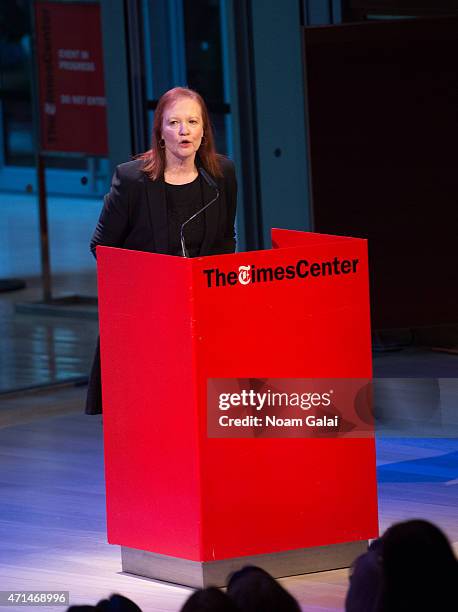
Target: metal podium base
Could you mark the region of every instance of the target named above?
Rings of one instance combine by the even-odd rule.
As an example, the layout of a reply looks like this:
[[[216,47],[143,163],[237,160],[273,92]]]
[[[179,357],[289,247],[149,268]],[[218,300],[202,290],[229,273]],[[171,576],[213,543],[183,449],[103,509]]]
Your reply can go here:
[[[284,552],[227,559],[209,562],[199,562],[163,555],[121,546],[122,571],[141,576],[196,588],[205,588],[209,586],[226,587],[228,576],[233,572],[247,565],[255,565],[263,568],[276,578],[337,569],[349,567],[355,558],[367,550],[367,540],[348,543],[301,549]]]

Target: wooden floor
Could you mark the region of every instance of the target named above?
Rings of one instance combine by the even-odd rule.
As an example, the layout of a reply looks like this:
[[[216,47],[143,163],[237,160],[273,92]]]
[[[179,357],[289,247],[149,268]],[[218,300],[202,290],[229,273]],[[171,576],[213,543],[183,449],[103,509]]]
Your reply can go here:
[[[81,414],[85,388],[65,388],[56,391],[36,393],[19,397],[3,398],[0,402],[0,582],[2,590],[69,590],[72,604],[93,603],[113,592],[120,592],[136,601],[144,611],[177,611],[190,593],[188,589],[124,575],[120,571],[120,548],[106,544],[102,435],[101,417],[87,417]],[[415,517],[428,518],[442,527],[456,546],[458,541],[458,439],[410,437],[381,437],[377,442],[380,513],[380,524],[382,531],[394,521]],[[347,584],[347,570],[340,570],[299,577],[283,579],[282,583],[299,601],[304,611],[342,610]]]
[[[18,277],[27,281],[27,289],[8,293],[0,293],[0,393],[16,389],[49,384],[87,376],[96,343],[97,321],[47,316],[16,314],[14,308],[15,302],[32,302],[42,298],[39,238],[40,239],[37,194],[0,193],[0,278]],[[47,203],[53,296],[74,294],[95,296],[97,291],[95,262],[89,250],[89,242],[95,227],[102,205],[102,198],[48,196]]]
[[[50,385],[71,380],[87,377],[94,353],[98,331],[98,321],[94,320],[37,314],[22,314],[15,311],[16,303],[26,303],[31,304],[42,299],[42,291],[39,277],[28,277],[26,289],[9,293],[0,294],[0,394],[14,390],[43,385]],[[95,273],[91,271],[70,275],[54,275],[53,280],[54,296],[74,294],[95,296],[97,291]]]

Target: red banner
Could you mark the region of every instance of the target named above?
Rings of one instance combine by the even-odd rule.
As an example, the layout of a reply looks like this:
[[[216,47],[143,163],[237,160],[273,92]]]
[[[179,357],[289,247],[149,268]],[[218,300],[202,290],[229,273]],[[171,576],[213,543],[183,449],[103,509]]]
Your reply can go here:
[[[39,73],[39,99],[41,130],[41,151],[76,152],[92,155],[107,155],[106,98],[105,99],[100,13],[99,5],[94,4],[43,2],[37,2],[35,7],[38,67]]]

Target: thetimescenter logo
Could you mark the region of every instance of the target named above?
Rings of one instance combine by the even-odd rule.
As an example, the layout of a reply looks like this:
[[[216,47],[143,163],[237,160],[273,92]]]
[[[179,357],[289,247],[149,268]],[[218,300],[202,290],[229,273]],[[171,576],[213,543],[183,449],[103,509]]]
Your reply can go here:
[[[372,386],[369,379],[342,378],[338,379],[242,379],[215,378],[208,379],[207,396],[207,434],[211,438],[244,437],[367,437],[373,434]]]
[[[335,276],[356,274],[359,270],[359,259],[341,259],[337,256],[330,260],[310,262],[304,259],[299,260],[292,264],[284,266],[280,265],[273,267],[259,267],[254,264],[240,265],[238,269],[226,272],[216,268],[202,269],[208,288],[214,288],[239,285],[246,285],[270,282],[290,281],[296,279],[303,279],[327,276],[335,277]]]

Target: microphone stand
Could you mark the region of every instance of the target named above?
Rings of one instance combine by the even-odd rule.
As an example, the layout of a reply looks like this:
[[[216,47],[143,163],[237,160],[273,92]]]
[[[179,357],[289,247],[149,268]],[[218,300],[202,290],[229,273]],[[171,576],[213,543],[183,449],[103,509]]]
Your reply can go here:
[[[208,208],[212,204],[218,199],[220,194],[217,186],[215,182],[205,170],[204,168],[200,167],[198,170],[201,175],[210,187],[213,187],[216,191],[216,196],[209,202],[203,207],[195,213],[181,225],[180,232],[180,239],[183,257],[189,258],[189,254],[186,248],[185,240],[184,235],[184,230],[185,226]]]

